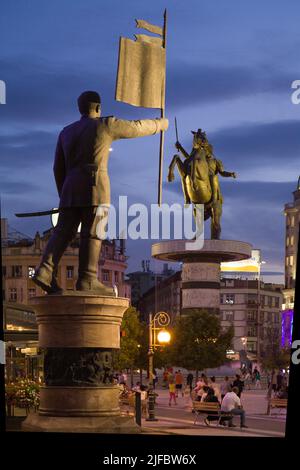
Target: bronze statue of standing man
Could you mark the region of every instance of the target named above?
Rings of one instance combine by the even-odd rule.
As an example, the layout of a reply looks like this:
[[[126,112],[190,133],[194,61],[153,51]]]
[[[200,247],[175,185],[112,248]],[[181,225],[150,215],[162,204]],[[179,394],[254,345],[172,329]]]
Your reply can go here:
[[[76,285],[76,291],[92,291],[101,295],[114,295],[113,289],[107,287],[97,279],[97,266],[100,253],[102,240],[97,237],[97,226],[107,215],[110,203],[110,184],[108,169],[109,150],[114,140],[152,135],[168,129],[168,119],[152,119],[132,121],[120,120],[113,117],[101,117],[101,102],[100,95],[93,91],[85,91],[78,97],[78,107],[81,114],[81,119],[64,128],[59,136],[56,150],[54,166],[54,174],[60,201],[58,222],[50,238],[43,254],[41,262],[33,278],[34,282],[49,294],[61,292],[55,276],[58,264],[65,250],[76,234],[79,224],[81,224],[78,279]]]

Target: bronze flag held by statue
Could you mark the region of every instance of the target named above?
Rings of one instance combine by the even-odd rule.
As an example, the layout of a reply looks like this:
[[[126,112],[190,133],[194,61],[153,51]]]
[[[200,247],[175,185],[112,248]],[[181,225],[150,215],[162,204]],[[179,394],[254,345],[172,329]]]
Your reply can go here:
[[[165,118],[165,95],[166,73],[166,41],[167,13],[165,9],[164,16],[164,23],[163,28],[149,23],[143,20],[136,20],[136,26],[158,35],[159,37],[152,36],[144,34],[135,34],[135,40],[121,37],[119,47],[119,58],[116,87],[115,99],[137,107],[153,108],[157,108],[161,109],[161,117]],[[164,139],[164,131],[160,132],[160,140],[159,174],[158,189],[158,204],[161,205],[162,199],[162,183],[163,161]]]

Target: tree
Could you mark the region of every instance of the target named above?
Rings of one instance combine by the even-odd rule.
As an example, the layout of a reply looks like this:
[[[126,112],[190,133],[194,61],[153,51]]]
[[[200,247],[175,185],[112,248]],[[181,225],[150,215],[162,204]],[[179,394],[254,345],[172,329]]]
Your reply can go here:
[[[277,328],[272,327],[268,327],[266,331],[265,338],[265,349],[264,353],[261,358],[261,364],[264,371],[271,373],[271,376],[267,395],[268,401],[268,405],[267,414],[270,414],[270,401],[272,393],[272,385],[273,379],[277,369],[288,368],[290,363],[290,349],[286,348],[281,348],[280,343],[280,336]]]
[[[131,383],[133,380],[132,376],[133,374],[133,369],[136,367],[139,360],[141,343],[145,329],[139,318],[139,312],[133,307],[129,307],[125,312],[122,320],[121,329],[120,350],[114,352],[113,357],[114,370],[131,369]]]
[[[290,356],[289,349],[281,348],[280,343],[280,331],[275,327],[271,327],[273,326],[267,328],[265,332],[264,345],[265,345],[264,354],[262,355],[261,362],[262,366],[265,371],[270,371],[273,369],[279,369],[288,367],[290,360]]]
[[[201,309],[187,311],[185,315],[178,318],[175,325],[171,346],[170,346],[173,363],[184,368],[196,370],[196,378],[198,375],[198,371],[208,368],[219,367],[226,361],[226,351],[230,349],[234,332],[233,326],[229,327],[226,331],[222,331],[220,319],[218,315]]]

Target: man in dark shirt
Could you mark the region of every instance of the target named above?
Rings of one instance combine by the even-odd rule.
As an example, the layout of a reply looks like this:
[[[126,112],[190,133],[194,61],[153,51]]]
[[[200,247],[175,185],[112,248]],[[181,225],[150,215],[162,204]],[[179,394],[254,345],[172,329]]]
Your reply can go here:
[[[244,388],[244,382],[240,379],[240,375],[236,374],[236,378],[233,382],[232,387],[236,387],[238,390],[237,396],[240,398],[241,398],[241,394]]]

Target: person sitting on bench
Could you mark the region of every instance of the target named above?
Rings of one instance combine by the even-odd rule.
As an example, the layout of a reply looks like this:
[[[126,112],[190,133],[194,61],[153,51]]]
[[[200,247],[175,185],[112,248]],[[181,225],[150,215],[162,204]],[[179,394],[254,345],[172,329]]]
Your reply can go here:
[[[237,387],[233,387],[231,391],[226,394],[222,401],[221,407],[221,411],[224,412],[230,413],[233,415],[240,415],[240,428],[247,428],[245,421],[245,412],[242,407],[240,399],[238,396],[239,390]],[[232,422],[233,418],[230,418],[228,425],[230,427],[236,427]],[[221,418],[220,424],[224,424],[224,419]]]
[[[218,399],[215,395],[215,392],[213,388],[207,387],[206,395],[204,399],[200,401],[214,403],[219,403]],[[209,426],[211,421],[215,421],[220,419],[219,418],[218,415],[213,415],[214,412],[207,412],[210,413],[204,421],[207,426]]]

